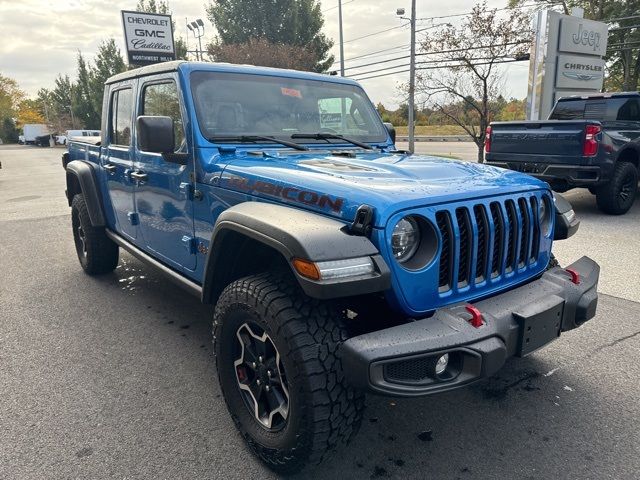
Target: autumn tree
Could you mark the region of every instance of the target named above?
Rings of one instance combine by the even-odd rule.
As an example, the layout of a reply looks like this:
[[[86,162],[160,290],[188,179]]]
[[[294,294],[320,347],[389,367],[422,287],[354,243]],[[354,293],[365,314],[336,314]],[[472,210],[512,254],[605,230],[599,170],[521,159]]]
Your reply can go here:
[[[36,99],[23,99],[18,106],[16,118],[16,126],[20,129],[26,124],[40,124],[45,123],[45,118],[43,112],[43,104]]]
[[[217,61],[238,64],[244,64],[259,65],[269,67],[305,70],[313,70],[316,64],[316,60],[312,52],[302,47],[290,45],[277,44],[273,44],[264,38],[253,38],[244,43],[238,44],[212,44],[208,45],[207,50],[208,54]]]
[[[458,125],[472,138],[478,149],[477,162],[484,162],[484,144],[486,128],[496,115],[495,102],[503,88],[503,70],[498,66],[502,63],[525,58],[530,45],[531,33],[528,16],[519,10],[513,9],[502,15],[495,9],[490,9],[485,2],[474,6],[460,26],[446,25],[426,36],[420,45],[420,52],[434,54],[429,56],[428,66],[419,67],[416,84],[416,91],[419,101],[434,108],[453,123]]]
[[[161,14],[166,15],[171,15],[172,13],[167,0],[139,0],[136,7],[136,11],[140,12]],[[187,45],[185,40],[181,37],[175,38],[175,21],[172,21],[172,29],[174,33],[174,43],[176,59],[183,60],[187,60]]]
[[[334,63],[334,57],[328,53],[334,43],[322,33],[324,21],[321,11],[320,3],[316,0],[273,0],[267,2],[263,0],[212,0],[207,7],[207,16],[218,32],[216,40],[208,48],[214,60],[221,60],[215,54],[228,52],[228,50],[215,47],[235,46],[246,44],[253,40],[260,40],[259,45],[272,47],[273,57],[279,58],[283,49],[277,46],[290,46],[289,51],[302,60],[300,65],[294,65],[295,68],[324,72]],[[270,51],[266,51],[264,57],[256,57],[253,64],[262,65],[277,63],[270,56]],[[310,68],[301,50],[307,50],[312,56],[313,60]]]

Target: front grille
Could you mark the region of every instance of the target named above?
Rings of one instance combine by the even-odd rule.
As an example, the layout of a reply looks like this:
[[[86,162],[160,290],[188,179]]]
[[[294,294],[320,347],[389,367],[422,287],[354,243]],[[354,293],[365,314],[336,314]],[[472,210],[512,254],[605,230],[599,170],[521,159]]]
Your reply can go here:
[[[443,292],[483,282],[489,278],[493,279],[536,263],[539,255],[540,229],[537,212],[538,199],[533,196],[492,202],[488,204],[479,203],[470,207],[465,206],[436,212],[436,221],[441,238],[442,249],[439,262],[439,292]]]

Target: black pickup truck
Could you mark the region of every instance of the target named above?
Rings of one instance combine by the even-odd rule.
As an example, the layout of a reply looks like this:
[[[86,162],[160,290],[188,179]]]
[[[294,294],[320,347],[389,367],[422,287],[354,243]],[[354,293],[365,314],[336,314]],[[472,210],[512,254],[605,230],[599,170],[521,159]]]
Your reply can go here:
[[[555,191],[562,192],[578,187],[587,188],[595,195],[599,209],[608,214],[624,214],[630,209],[635,199],[638,186],[638,173],[640,153],[640,92],[609,93],[586,96],[573,96],[559,99],[547,121],[494,122],[488,127],[485,146],[487,164],[531,174],[548,182]]]

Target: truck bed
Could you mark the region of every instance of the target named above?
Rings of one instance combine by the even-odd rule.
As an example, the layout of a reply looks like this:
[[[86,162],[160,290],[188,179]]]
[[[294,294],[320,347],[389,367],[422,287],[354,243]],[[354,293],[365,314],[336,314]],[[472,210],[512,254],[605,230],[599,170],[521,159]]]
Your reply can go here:
[[[569,158],[577,160],[581,158],[586,126],[600,123],[588,120],[571,120],[567,121],[551,120],[549,121],[493,122],[491,134],[491,148],[487,155],[487,160],[522,161],[553,163],[566,163]]]

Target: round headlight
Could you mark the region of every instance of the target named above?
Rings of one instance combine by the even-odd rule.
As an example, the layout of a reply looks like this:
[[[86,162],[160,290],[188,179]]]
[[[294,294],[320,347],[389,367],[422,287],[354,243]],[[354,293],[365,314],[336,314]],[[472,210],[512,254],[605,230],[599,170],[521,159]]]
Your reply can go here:
[[[547,197],[543,197],[540,202],[539,207],[539,222],[542,233],[544,236],[548,236],[550,234],[552,222],[552,209],[549,201]]]
[[[420,242],[420,230],[417,221],[409,216],[408,216],[401,219],[394,228],[391,241],[392,247],[392,252],[395,259],[401,263],[405,262],[413,256],[417,250]]]

